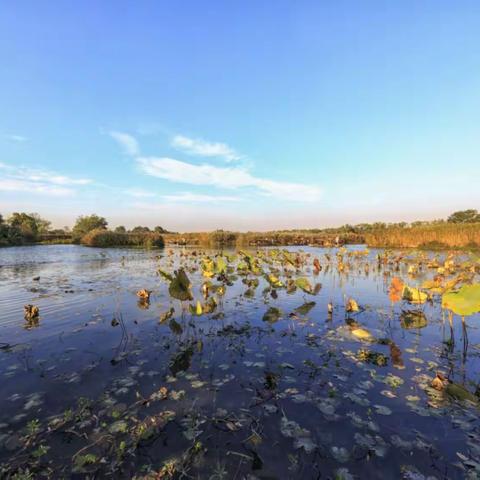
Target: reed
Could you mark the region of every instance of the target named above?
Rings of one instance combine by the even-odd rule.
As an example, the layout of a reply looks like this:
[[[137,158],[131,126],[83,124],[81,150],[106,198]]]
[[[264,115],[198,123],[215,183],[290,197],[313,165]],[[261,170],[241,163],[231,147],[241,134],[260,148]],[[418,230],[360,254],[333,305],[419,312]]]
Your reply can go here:
[[[421,226],[406,228],[386,228],[367,233],[365,233],[365,239],[367,244],[372,247],[423,248],[463,248],[480,249],[480,223],[461,224],[455,223],[443,223],[445,224]]]

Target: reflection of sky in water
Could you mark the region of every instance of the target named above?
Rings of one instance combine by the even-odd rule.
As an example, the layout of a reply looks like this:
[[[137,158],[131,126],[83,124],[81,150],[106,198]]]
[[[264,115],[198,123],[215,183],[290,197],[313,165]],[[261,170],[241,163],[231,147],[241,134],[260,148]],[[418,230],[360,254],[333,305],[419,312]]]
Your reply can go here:
[[[460,318],[455,318],[455,345],[450,349],[444,341],[449,338],[448,323],[437,301],[421,306],[429,323],[424,329],[402,329],[400,318],[402,304],[392,307],[387,294],[392,275],[401,275],[414,287],[433,274],[428,270],[409,280],[404,262],[399,273],[378,269],[373,250],[368,258],[354,260],[348,273],[339,275],[332,261],[329,267],[323,253],[334,255],[336,251],[314,248],[288,248],[313,253],[302,275],[323,286],[317,296],[277,289],[277,299],[264,290],[268,283],[261,277],[254,299],[243,296],[247,288],[239,277],[220,300],[217,311],[224,315],[193,317],[168,295],[168,285],[155,273],[158,268],[171,272],[183,262],[186,267],[199,265],[181,254],[190,250],[176,249],[173,257],[156,250],[92,249],[76,246],[44,246],[0,249],[0,372],[3,381],[0,396],[0,440],[27,421],[61,412],[81,396],[97,398],[107,391],[116,401],[128,404],[135,401],[135,390],[147,395],[166,383],[169,375],[178,375],[171,388],[186,390],[186,399],[167,404],[185,416],[193,407],[208,417],[219,407],[240,416],[251,410],[265,439],[259,448],[264,474],[309,479],[318,471],[332,472],[343,465],[362,476],[398,478],[400,465],[416,465],[422,473],[434,475],[455,461],[457,450],[468,456],[474,447],[466,443],[478,438],[478,422],[471,409],[432,403],[421,385],[428,385],[438,368],[473,391],[480,375],[477,315],[468,319],[469,351],[465,357]],[[227,460],[225,448],[242,449],[242,440],[252,433],[241,421],[241,435],[225,438],[208,421],[203,439],[212,454],[226,459],[228,468],[239,463]],[[350,316],[382,342],[367,344],[355,340],[345,322],[344,301],[353,296],[365,311]],[[185,423],[178,422],[171,447],[158,452],[160,460],[185,448]],[[388,365],[383,367],[354,361],[361,349],[384,354]],[[24,329],[23,306],[28,303],[40,306],[39,325]],[[261,320],[271,305],[282,309],[283,317],[271,326]],[[281,412],[309,432],[308,438],[292,439],[299,431],[284,421],[281,434]],[[316,304],[305,317],[293,318],[288,314],[312,299]],[[199,271],[189,271],[195,300],[201,299]],[[135,292],[143,287],[153,291],[149,304],[139,305]],[[159,324],[158,319],[173,305],[175,324]],[[313,256],[318,256],[323,268],[317,277],[310,269]],[[448,466],[449,478],[462,478],[461,470]],[[331,301],[335,306],[332,319],[328,320],[327,303]],[[198,474],[212,473],[207,464],[198,467]],[[349,455],[342,464],[342,452],[332,447],[345,447]],[[312,458],[322,458],[322,470]],[[467,423],[471,439],[464,435]],[[248,473],[248,463],[239,469]],[[316,453],[307,453],[312,444]],[[63,443],[59,448],[71,453]],[[280,451],[291,453],[291,459]]]

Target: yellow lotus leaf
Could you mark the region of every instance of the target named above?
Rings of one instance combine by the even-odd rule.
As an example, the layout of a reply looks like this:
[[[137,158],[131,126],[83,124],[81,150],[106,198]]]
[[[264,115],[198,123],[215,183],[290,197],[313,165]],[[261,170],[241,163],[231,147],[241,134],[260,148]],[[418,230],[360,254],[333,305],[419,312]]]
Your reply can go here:
[[[416,274],[418,270],[416,266],[414,265],[410,265],[408,268],[408,274],[412,275]]]
[[[279,278],[272,274],[270,274],[266,276],[266,278],[270,285],[274,288],[281,288],[284,286],[282,282],[281,282]]]
[[[374,339],[370,332],[369,333],[366,329],[359,327],[352,329],[351,333],[357,338],[361,340],[369,341],[373,341]]]
[[[434,280],[426,280],[421,286],[422,289],[429,290],[431,293],[436,294],[441,294],[443,291],[443,286],[441,280],[437,279],[432,279]]]
[[[420,304],[425,302],[427,300],[428,296],[428,295],[417,288],[412,288],[406,285],[405,285],[403,289],[403,291],[402,298],[412,303]]]
[[[350,298],[347,303],[346,307],[346,311],[349,312],[357,312],[360,310],[358,305],[356,301],[352,298]]]

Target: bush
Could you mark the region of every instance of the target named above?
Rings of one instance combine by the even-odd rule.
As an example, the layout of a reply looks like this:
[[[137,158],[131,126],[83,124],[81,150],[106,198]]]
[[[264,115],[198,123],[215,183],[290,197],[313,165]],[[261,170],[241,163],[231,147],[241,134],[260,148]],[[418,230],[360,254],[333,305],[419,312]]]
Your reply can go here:
[[[72,238],[75,243],[78,243],[86,235],[90,232],[94,230],[101,229],[106,230],[108,223],[106,219],[97,215],[93,214],[88,216],[82,216],[78,217],[74,226],[72,230]]]
[[[161,248],[165,247],[163,237],[159,234],[150,232],[130,234],[126,233],[115,232],[101,228],[99,228],[89,232],[81,238],[81,243],[87,246],[96,247],[117,247],[121,246],[150,248],[154,247]]]
[[[231,232],[220,230],[209,233],[208,242],[210,247],[216,247],[235,246],[237,241],[238,234]]]

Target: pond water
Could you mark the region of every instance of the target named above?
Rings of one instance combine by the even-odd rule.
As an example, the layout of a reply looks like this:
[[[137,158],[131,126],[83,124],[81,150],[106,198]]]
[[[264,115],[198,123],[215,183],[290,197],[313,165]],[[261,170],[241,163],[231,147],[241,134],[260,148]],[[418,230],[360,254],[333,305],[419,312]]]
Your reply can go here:
[[[447,253],[364,251],[364,246],[350,246],[347,250],[291,247],[286,255],[282,250],[248,250],[249,254],[196,249],[151,250],[99,249],[70,245],[0,248],[0,478],[194,478],[219,479],[480,478],[480,413],[474,396],[480,377],[479,314],[467,317],[465,330],[459,316],[453,316],[453,336],[438,294],[420,305],[403,300],[393,302],[388,292],[393,277],[398,277],[414,288],[435,276],[447,258]],[[191,301],[181,301],[171,296],[170,281],[157,270],[173,275],[181,266],[191,282]],[[479,279],[466,255],[454,255],[449,270],[441,275],[445,281],[468,272],[470,281]],[[430,386],[439,371],[451,385],[462,386],[471,392],[466,400]],[[27,303],[39,307],[39,316],[25,320],[24,307]],[[351,312],[345,311],[350,297],[360,306]],[[152,291],[147,301],[136,295],[140,289]],[[211,273],[205,260],[208,255],[215,263]],[[319,259],[320,272],[312,263]]]

